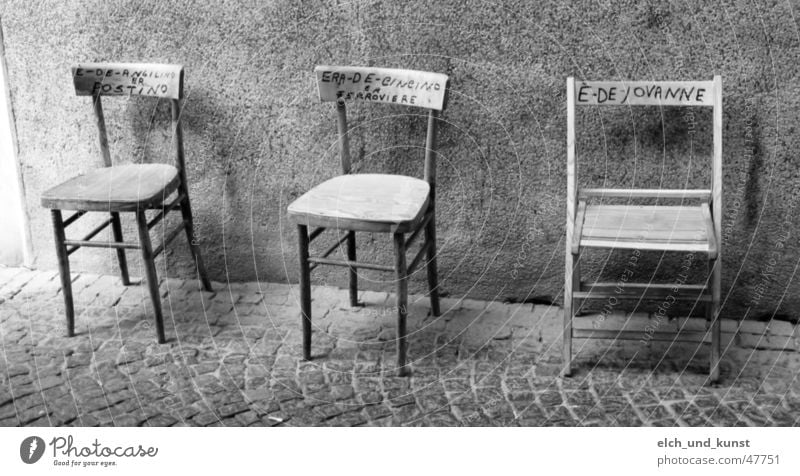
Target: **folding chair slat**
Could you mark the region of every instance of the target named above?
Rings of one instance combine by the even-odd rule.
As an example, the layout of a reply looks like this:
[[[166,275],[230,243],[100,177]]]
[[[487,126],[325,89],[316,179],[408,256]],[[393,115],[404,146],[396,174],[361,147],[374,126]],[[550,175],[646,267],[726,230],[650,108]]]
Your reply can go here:
[[[675,199],[694,199],[709,200],[711,197],[711,190],[707,189],[608,189],[590,188],[579,190],[579,198],[599,197],[630,198],[652,198]]]
[[[680,250],[710,251],[713,233],[710,234],[703,210],[708,211],[708,205],[702,204],[696,206],[649,206],[627,205],[587,205],[584,217],[578,216],[577,222],[581,228],[579,242],[581,246],[612,246],[614,242],[624,243],[626,247],[641,247],[645,249],[661,249]]]
[[[588,248],[621,249],[656,251],[687,252],[698,252],[705,253],[709,252],[708,244],[684,243],[645,241],[628,241],[617,239],[586,239],[581,241],[581,247]]]
[[[612,297],[629,300],[650,299],[664,299],[670,296],[679,301],[700,302],[706,302],[711,301],[710,289],[703,285],[669,284],[631,283],[627,282],[623,284],[608,282],[598,282],[594,283],[582,283],[581,290],[574,293],[575,299],[606,299]]]
[[[585,329],[575,328],[573,331],[573,338],[596,339],[621,340],[629,340],[640,341],[644,339],[644,335],[642,331],[626,331]],[[706,343],[711,343],[710,332],[689,331],[673,333],[656,331],[647,335],[647,340],[667,342]]]

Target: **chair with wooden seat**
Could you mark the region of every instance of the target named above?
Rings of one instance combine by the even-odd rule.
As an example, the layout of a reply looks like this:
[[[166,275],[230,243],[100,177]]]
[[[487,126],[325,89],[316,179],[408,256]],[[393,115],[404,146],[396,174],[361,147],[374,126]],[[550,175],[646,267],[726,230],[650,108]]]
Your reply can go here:
[[[130,285],[125,249],[141,249],[148,288],[152,300],[159,344],[166,342],[157,273],[154,260],[177,235],[184,231],[204,290],[211,290],[198,245],[193,236],[193,222],[185,171],[183,136],[181,125],[181,100],[183,96],[183,67],[179,65],[111,63],[93,63],[74,66],[71,71],[77,96],[91,96],[95,117],[99,132],[99,146],[103,167],[75,177],[44,192],[41,197],[42,206],[51,210],[67,323],[67,336],[74,336],[75,320],[70,276],[69,255],[83,247],[116,248],[123,285]],[[104,116],[101,100],[102,96],[135,96],[169,100],[171,105],[173,144],[176,156],[175,165],[161,164],[142,164],[112,165]],[[67,239],[65,229],[88,212],[98,212],[111,215],[82,239]],[[154,249],[148,231],[155,226],[173,209],[181,209],[182,221],[165,235],[164,242]],[[124,212],[135,213],[138,230],[138,242],[124,242],[120,216]],[[114,241],[91,240],[105,229],[110,224]],[[76,212],[65,219],[62,215],[63,209]],[[149,221],[146,215],[148,210],[158,211]]]
[[[300,287],[304,359],[311,360],[311,336],[312,330],[310,272],[318,265],[343,266],[349,268],[349,299],[352,306],[358,306],[357,268],[394,272],[396,276],[397,308],[397,375],[408,374],[406,325],[408,292],[408,278],[422,262],[426,266],[432,312],[436,317],[440,313],[437,287],[435,216],[436,142],[438,115],[445,107],[447,76],[434,73],[406,70],[364,67],[319,66],[315,69],[320,101],[335,101],[338,121],[338,143],[343,175],[335,177],[316,186],[289,205],[287,214],[297,225],[299,241]],[[352,100],[426,108],[427,134],[424,145],[425,153],[424,180],[406,176],[385,174],[351,174],[346,102]],[[393,235],[395,257],[393,266],[356,261],[356,232],[388,233]],[[337,234],[336,242],[318,257],[309,256],[309,244],[327,229]],[[423,234],[424,242],[411,263],[407,264],[406,251]],[[346,259],[333,259],[328,257],[346,242]]]
[[[706,330],[654,331],[649,339],[671,342],[710,343],[710,380],[714,382],[719,380],[720,343],[720,326],[719,315],[721,279],[722,123],[722,86],[720,77],[716,75],[712,81],[658,82],[608,82],[567,80],[567,211],[563,343],[564,375],[572,373],[572,338],[642,340],[642,331],[624,330],[578,329],[573,326],[575,314],[583,301],[593,299],[633,300],[638,303],[648,299],[704,303],[707,321]],[[706,189],[603,189],[579,187],[575,136],[576,105],[654,106],[661,107],[684,106],[710,107],[713,111],[713,156],[708,162],[710,169],[710,187]],[[686,284],[679,282],[665,284],[624,282],[603,282],[587,283],[581,281],[580,262],[581,253],[590,248],[692,253],[706,257],[708,274],[704,284]],[[634,204],[639,199],[655,200],[657,204]]]

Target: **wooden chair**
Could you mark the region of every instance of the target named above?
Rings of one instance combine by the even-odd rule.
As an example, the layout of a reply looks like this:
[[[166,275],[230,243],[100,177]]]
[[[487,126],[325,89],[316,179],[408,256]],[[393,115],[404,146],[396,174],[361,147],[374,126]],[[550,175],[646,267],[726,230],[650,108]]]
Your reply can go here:
[[[55,233],[55,241],[66,311],[68,337],[74,336],[74,312],[68,256],[82,247],[116,248],[123,285],[130,285],[125,249],[140,249],[153,306],[159,343],[166,343],[158,280],[154,260],[181,231],[185,231],[202,285],[205,290],[211,290],[198,245],[193,236],[193,222],[185,171],[183,139],[181,124],[181,100],[183,96],[183,67],[179,65],[107,63],[74,65],[72,72],[75,91],[78,96],[91,96],[99,135],[99,150],[104,167],[73,178],[44,192],[41,197],[42,206],[50,209]],[[101,96],[137,96],[170,99],[173,134],[173,145],[176,155],[175,166],[163,164],[134,164],[113,166],[110,156],[107,134],[101,100]],[[111,216],[80,240],[65,238],[65,229],[88,212],[102,212]],[[154,249],[148,232],[176,207],[182,212],[182,221],[165,236],[164,242]],[[120,212],[131,212],[135,214],[138,228],[138,243],[123,241]],[[110,224],[115,241],[91,241]],[[150,221],[146,216],[146,210],[160,210]],[[76,212],[64,220],[62,216],[62,210],[71,210]]]
[[[673,342],[708,342],[711,333],[710,381],[715,382],[719,380],[720,328],[719,313],[721,281],[722,127],[722,86],[720,76],[715,76],[713,81],[669,82],[596,82],[567,80],[567,208],[563,345],[564,375],[570,375],[572,368],[572,338],[642,339],[642,331],[586,329],[573,329],[573,320],[578,303],[588,299],[654,299],[674,301],[704,302],[708,322],[706,331],[654,332],[649,339]],[[709,162],[711,173],[711,188],[689,190],[591,189],[578,187],[575,134],[576,105],[673,106],[697,106],[713,108],[713,156]],[[704,284],[660,284],[627,282],[620,288],[617,283],[586,283],[581,281],[580,255],[584,248],[594,248],[673,251],[702,254],[707,258],[709,275]],[[630,200],[644,198],[674,201],[675,205],[634,205]],[[625,204],[593,204],[600,198],[625,199]]]
[[[401,376],[408,374],[406,361],[407,345],[406,330],[408,277],[425,259],[432,312],[436,316],[440,315],[437,284],[435,216],[436,153],[437,116],[446,103],[447,75],[407,70],[359,67],[319,66],[315,69],[320,101],[335,101],[338,118],[338,142],[343,174],[316,186],[289,205],[287,214],[297,225],[299,241],[300,287],[304,359],[311,360],[311,302],[310,271],[319,265],[345,266],[349,269],[349,297],[351,306],[357,306],[357,268],[396,272],[397,282],[397,374]],[[374,174],[352,174],[345,103],[350,100],[413,106],[427,109],[427,136],[425,144],[424,180],[398,175]],[[355,235],[357,231],[393,234],[395,258],[393,266],[356,262],[356,244]],[[327,229],[336,230],[337,242],[318,257],[309,257],[309,244]],[[406,251],[424,230],[424,243],[409,265],[406,259]],[[345,242],[347,260],[327,258]],[[344,230],[343,236],[339,237],[339,230]],[[316,227],[309,233],[309,226]]]

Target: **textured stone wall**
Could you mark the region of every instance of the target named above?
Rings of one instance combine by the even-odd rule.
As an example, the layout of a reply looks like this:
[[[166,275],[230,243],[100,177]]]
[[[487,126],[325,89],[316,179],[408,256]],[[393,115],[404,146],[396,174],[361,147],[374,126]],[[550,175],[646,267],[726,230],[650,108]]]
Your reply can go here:
[[[719,73],[724,79],[724,314],[732,318],[800,315],[796,269],[800,255],[797,212],[798,88],[798,28],[788,2],[606,2],[357,1],[353,2],[75,1],[6,1],[0,6],[25,189],[38,267],[55,268],[49,214],[39,206],[39,194],[60,180],[99,164],[89,100],[72,94],[69,66],[77,61],[114,60],[183,63],[186,68],[185,136],[190,186],[199,235],[207,263],[215,280],[297,281],[296,234],[286,219],[286,205],[314,184],[338,173],[333,107],[317,102],[312,70],[315,64],[362,64],[430,70],[450,74],[452,91],[441,134],[438,194],[439,263],[444,289],[452,295],[521,300],[542,296],[560,302],[563,279],[566,126],[565,77],[572,75],[588,79],[708,79]],[[586,110],[579,118],[579,152],[585,161],[582,183],[644,187],[700,185],[711,148],[708,116],[675,109],[632,114],[624,109]],[[397,109],[352,107],[353,119],[362,123],[351,143],[356,172],[380,171],[421,175],[424,120],[385,117]],[[112,151],[119,161],[170,161],[164,105],[123,100],[107,102]],[[115,268],[113,250],[77,252],[72,269],[111,273]],[[192,276],[188,251],[182,242],[173,246],[159,270],[177,278]],[[390,262],[390,239],[384,235],[360,237],[360,258]],[[674,280],[681,256],[656,257],[640,266],[641,275]],[[624,253],[612,256],[593,254],[588,261],[592,274],[618,275],[627,261]],[[346,285],[346,273],[337,268],[314,275],[315,283]],[[365,273],[364,287],[393,289],[390,276]],[[424,273],[418,273],[411,289],[422,288]]]

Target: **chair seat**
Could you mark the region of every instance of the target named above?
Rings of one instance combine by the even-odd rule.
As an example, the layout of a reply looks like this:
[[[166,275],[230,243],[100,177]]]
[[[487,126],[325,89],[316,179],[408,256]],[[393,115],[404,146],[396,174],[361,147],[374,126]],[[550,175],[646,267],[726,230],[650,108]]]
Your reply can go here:
[[[399,175],[377,174],[355,174],[335,177],[316,186],[289,205],[288,216],[299,223],[358,231],[389,232],[406,232],[414,229],[421,221],[429,204],[430,188],[429,183],[416,178]]]
[[[580,230],[579,245],[587,247],[639,249],[673,251],[692,251],[709,253],[711,259],[716,257],[717,249],[713,223],[708,203],[686,206],[601,205],[587,205],[581,203],[585,208],[583,223],[576,226]]]
[[[52,209],[98,211],[129,211],[163,202],[170,194],[176,190],[180,180],[178,170],[173,166],[165,164],[130,164],[117,166],[100,168],[68,180],[44,192],[41,197],[42,206]]]

